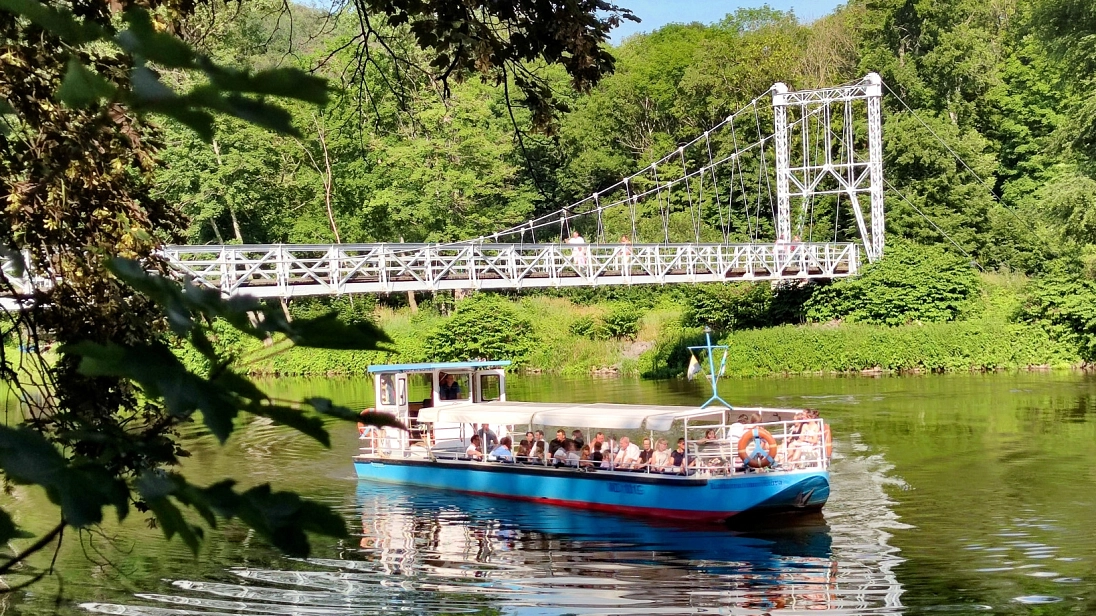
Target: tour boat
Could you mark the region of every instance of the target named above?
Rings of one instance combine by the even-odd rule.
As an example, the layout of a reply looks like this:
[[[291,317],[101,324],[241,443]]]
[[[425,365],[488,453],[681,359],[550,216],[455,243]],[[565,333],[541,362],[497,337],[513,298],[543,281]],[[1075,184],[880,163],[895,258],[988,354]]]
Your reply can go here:
[[[568,507],[682,521],[715,522],[819,511],[829,497],[829,466],[831,451],[828,425],[801,409],[734,407],[723,402],[716,390],[716,373],[710,340],[708,346],[713,397],[701,407],[611,404],[607,403],[579,404],[517,402],[506,399],[506,361],[477,361],[369,366],[375,384],[375,411],[393,413],[408,429],[358,427],[363,447],[353,462],[359,479],[395,484],[405,484]],[[588,444],[598,431],[619,438],[627,436],[637,444],[644,438],[666,438],[672,450],[681,436],[686,440],[682,464],[658,473],[649,468],[620,468],[607,461],[598,466],[584,461],[579,466],[555,465],[541,456],[510,461],[484,453],[482,461],[466,454],[471,438],[486,423],[500,440],[509,434],[516,445],[527,431],[540,429],[553,436],[557,428],[582,431]]]

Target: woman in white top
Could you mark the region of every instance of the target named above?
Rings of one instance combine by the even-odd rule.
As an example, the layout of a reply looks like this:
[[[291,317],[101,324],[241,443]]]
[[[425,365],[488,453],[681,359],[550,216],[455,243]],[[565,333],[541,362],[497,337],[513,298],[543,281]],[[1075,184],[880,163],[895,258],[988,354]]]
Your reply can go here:
[[[666,439],[662,438],[657,441],[656,449],[652,456],[651,463],[651,472],[664,472],[672,467],[672,460],[671,453],[668,449],[668,444]]]

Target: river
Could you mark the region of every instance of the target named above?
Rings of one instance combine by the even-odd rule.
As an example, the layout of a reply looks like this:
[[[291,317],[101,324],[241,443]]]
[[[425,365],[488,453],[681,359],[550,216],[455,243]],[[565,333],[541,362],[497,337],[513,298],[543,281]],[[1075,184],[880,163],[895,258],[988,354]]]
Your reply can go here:
[[[92,533],[67,533],[53,575],[28,590],[0,596],[0,609],[24,613],[175,615],[298,614],[793,614],[819,610],[842,614],[1071,614],[1096,613],[1096,378],[1073,372],[944,376],[762,379],[723,382],[723,397],[747,405],[816,407],[832,423],[835,439],[832,496],[821,517],[794,529],[737,532],[656,525],[614,516],[417,489],[383,487],[357,482],[349,457],[356,449],[355,428],[338,424],[331,449],[261,420],[245,424],[222,449],[197,425],[184,434],[193,455],[184,465],[192,480],[210,482],[232,475],[246,484],[269,482],[331,505],[345,517],[354,535],[348,540],[314,539],[313,559],[285,559],[234,523],[211,532],[196,559],[179,540],[168,542],[138,514]],[[508,381],[510,399],[695,404],[706,399],[701,383],[512,376]],[[363,380],[277,380],[265,385],[280,397],[322,395],[359,407],[370,404],[370,386]],[[40,532],[52,525],[43,495],[21,488],[3,500],[22,526]]]

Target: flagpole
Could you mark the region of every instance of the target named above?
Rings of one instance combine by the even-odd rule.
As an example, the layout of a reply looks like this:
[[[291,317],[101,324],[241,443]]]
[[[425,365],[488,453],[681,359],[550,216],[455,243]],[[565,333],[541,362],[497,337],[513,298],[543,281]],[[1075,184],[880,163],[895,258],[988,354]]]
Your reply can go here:
[[[706,326],[704,330],[705,338],[705,345],[687,347],[691,352],[695,350],[704,350],[708,352],[709,374],[709,379],[712,390],[712,394],[710,398],[699,407],[702,409],[708,407],[717,401],[727,408],[733,410],[732,405],[723,400],[719,394],[717,385],[718,375],[715,370],[714,361],[714,355],[713,351],[717,349],[722,349],[726,352],[730,347],[726,345],[712,345],[711,338],[711,328]]]

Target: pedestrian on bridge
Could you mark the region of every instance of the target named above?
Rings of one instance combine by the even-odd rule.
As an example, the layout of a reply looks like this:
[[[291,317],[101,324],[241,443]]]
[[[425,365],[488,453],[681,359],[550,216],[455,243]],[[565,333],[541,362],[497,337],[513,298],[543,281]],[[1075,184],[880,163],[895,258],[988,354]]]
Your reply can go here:
[[[572,257],[576,265],[585,266],[587,262],[587,255],[586,248],[583,246],[587,243],[576,229],[566,241],[567,244],[578,245],[572,252]]]

